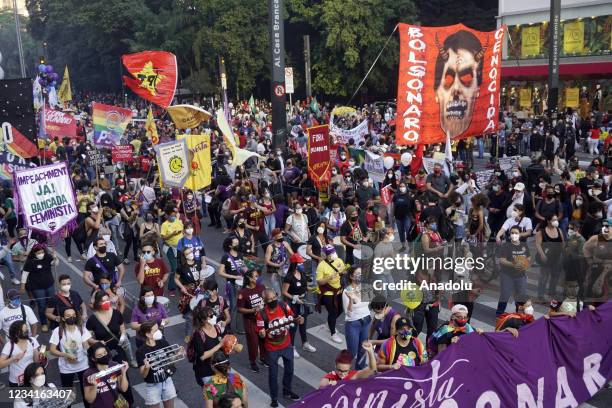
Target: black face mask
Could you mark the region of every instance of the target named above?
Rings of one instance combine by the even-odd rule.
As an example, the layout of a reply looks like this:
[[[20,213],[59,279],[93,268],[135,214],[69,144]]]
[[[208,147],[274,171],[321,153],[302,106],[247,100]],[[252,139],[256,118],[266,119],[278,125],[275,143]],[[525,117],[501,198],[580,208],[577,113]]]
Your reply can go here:
[[[110,357],[109,354],[107,354],[101,357],[97,358],[96,357],[96,362],[101,365],[108,365],[110,361]]]
[[[65,323],[68,325],[72,325],[76,324],[76,316],[72,316],[65,319]]]
[[[358,219],[358,216],[351,216],[351,220],[353,220],[353,221]]]
[[[229,365],[223,364],[215,366],[215,367],[222,375],[227,376],[229,371]]]
[[[274,241],[281,243],[280,242],[284,241],[283,240],[283,238],[279,238]]]
[[[107,247],[105,246],[100,247],[98,248],[98,252],[101,254],[105,254],[107,249]]]
[[[245,227],[245,223],[239,223],[238,226],[240,228],[244,228]]]
[[[270,309],[274,309],[276,308],[278,304],[278,300],[276,298],[275,300],[268,302],[268,306]]]
[[[548,193],[546,194],[547,198],[553,198],[555,197],[555,193]]]
[[[18,337],[21,339],[28,339],[29,337],[29,333],[27,332],[21,332]]]

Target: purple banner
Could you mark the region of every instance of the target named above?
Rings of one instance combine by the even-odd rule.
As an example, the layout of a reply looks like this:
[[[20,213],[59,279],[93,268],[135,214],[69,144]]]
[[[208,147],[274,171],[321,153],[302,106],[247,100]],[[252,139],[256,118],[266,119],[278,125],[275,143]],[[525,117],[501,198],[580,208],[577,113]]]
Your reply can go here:
[[[612,379],[612,302],[608,302],[594,311],[584,310],[574,318],[559,317],[548,320],[543,318],[521,329],[519,337],[515,338],[508,332],[464,335],[459,342],[439,354],[436,359],[420,367],[404,367],[366,379],[342,382],[337,385],[313,392],[291,407],[344,408],[454,408],[465,407],[488,408],[515,407],[534,408],[557,407],[574,407],[590,398]]]

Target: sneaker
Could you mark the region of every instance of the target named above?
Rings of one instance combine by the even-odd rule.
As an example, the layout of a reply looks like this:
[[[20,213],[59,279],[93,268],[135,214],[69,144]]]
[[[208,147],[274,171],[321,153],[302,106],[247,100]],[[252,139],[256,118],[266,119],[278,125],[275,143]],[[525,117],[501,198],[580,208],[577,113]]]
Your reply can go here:
[[[300,356],[295,347],[294,346],[293,355],[295,359],[301,358],[300,357]]]
[[[284,398],[289,399],[293,401],[299,401],[300,399],[300,397],[296,394],[293,392],[287,392],[289,393],[284,392],[283,395]]]
[[[339,344],[343,342],[342,338],[336,333],[331,336],[331,340],[336,343],[340,343]]]
[[[18,279],[14,278],[12,278],[11,281],[14,285],[20,285],[20,281]]]
[[[68,264],[69,263],[72,263],[72,258],[70,255],[67,259]]]
[[[171,297],[175,297],[176,295],[175,290],[170,290],[169,292],[169,296]]]
[[[82,254],[81,255],[81,259],[83,260],[87,260],[86,254],[84,253]]]
[[[251,363],[250,366],[251,371],[256,372],[254,373],[259,373],[260,371],[260,370],[259,366],[255,363]]]
[[[48,325],[44,324],[41,327],[41,331],[46,333],[47,331],[48,333]]]
[[[184,343],[188,344],[190,342],[191,338],[190,336],[185,336],[184,341]]]
[[[306,351],[311,352],[313,353],[317,351],[315,347],[310,344],[310,343],[307,342],[303,344],[303,349]]]
[[[259,362],[262,365],[268,368],[270,367],[268,363],[265,361],[260,359]]]
[[[279,406],[278,401],[274,400],[272,400],[270,404],[270,407],[277,407]]]

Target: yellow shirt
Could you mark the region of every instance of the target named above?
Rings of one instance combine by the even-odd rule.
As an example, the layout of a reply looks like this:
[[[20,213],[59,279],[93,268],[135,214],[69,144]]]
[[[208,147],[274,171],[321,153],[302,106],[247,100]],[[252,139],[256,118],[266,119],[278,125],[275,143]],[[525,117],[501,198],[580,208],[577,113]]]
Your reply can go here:
[[[330,281],[328,283],[331,287],[339,290],[341,286],[340,281],[340,275],[336,273],[332,267],[325,261],[321,261],[317,266],[316,275],[316,281],[327,279],[335,274],[337,275]],[[342,259],[338,258],[332,262],[332,264],[338,272],[342,273],[346,267]],[[334,293],[331,291],[327,291],[322,295],[331,295]]]
[[[79,193],[77,193],[77,205],[81,199],[83,202],[79,204],[79,208],[78,209],[79,213],[86,214],[87,212],[87,207],[88,203],[93,202],[94,202],[94,197],[92,193],[85,194]]]
[[[180,239],[184,236],[182,232],[184,228],[183,224],[181,220],[177,218],[174,222],[166,221],[162,223],[161,228],[161,235],[164,236],[177,231],[182,231],[178,234],[173,236],[167,240],[164,241],[166,245],[176,248]]]

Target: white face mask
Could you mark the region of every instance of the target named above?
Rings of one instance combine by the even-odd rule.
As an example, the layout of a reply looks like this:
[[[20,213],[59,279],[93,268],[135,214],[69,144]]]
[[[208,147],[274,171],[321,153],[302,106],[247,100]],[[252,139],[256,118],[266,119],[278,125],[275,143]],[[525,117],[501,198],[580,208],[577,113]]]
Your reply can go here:
[[[35,255],[36,259],[41,260],[44,258],[44,253],[40,253]]]
[[[317,231],[319,234],[323,234],[325,230],[324,227],[319,227],[318,226]]]
[[[157,330],[153,335],[153,340],[157,341],[162,339],[163,335],[161,331],[159,330]]]
[[[519,213],[515,210],[514,209],[511,213],[511,217],[516,218],[520,217],[519,216]]]
[[[215,326],[217,322],[217,318],[216,316],[212,316],[209,320],[208,318],[208,323],[214,326],[214,324]]]
[[[102,235],[102,237],[105,241],[109,242],[107,241],[110,241],[111,237],[111,235]]]
[[[581,206],[583,204],[583,200],[581,199],[576,199],[575,202],[576,206]]]
[[[328,255],[329,259],[332,261],[336,260],[338,257],[339,256],[335,253],[331,253],[333,254]]]
[[[193,234],[193,229],[191,228],[188,229],[186,229],[185,232],[188,236],[189,235]]]
[[[193,253],[189,253],[185,255],[186,259],[188,260],[192,260],[194,259],[194,255]]]
[[[92,207],[91,206],[91,210],[93,213],[97,213],[99,210],[100,209],[96,206]]]
[[[576,235],[576,231],[572,229],[568,229],[568,236],[571,237],[575,236]]]
[[[46,376],[44,374],[35,377],[31,379],[31,384],[37,387],[41,387],[45,384],[46,380]]]
[[[559,226],[559,221],[557,220],[553,220],[552,222],[551,220],[551,225],[556,228],[557,227]]]
[[[155,298],[154,296],[145,296],[144,299],[146,305],[149,306],[153,305]]]
[[[388,235],[387,238],[389,242],[393,242],[395,238],[394,234],[390,234],[392,235]]]
[[[405,193],[407,189],[405,188],[407,187],[400,187],[399,189],[401,193]]]
[[[298,214],[302,214],[302,210],[303,212],[302,208],[297,208],[296,210],[295,208],[295,213]]]
[[[512,242],[518,242],[520,238],[520,235],[516,233],[510,235]]]
[[[334,213],[338,213],[340,210],[340,208],[339,207],[336,207],[332,208],[332,210]]]
[[[66,284],[61,286],[61,290],[65,293],[69,293],[70,289],[71,289],[71,285],[70,284]]]
[[[534,309],[532,305],[529,306],[524,309],[524,313],[528,315],[533,315],[534,313]]]

